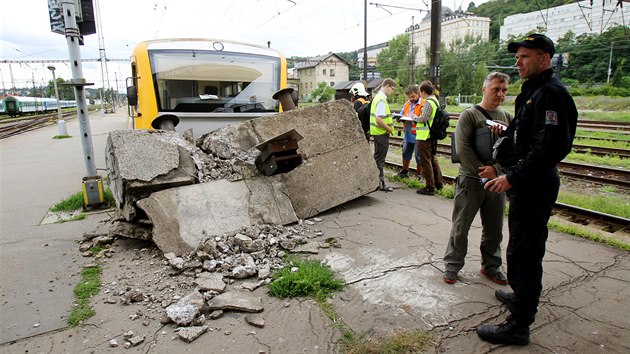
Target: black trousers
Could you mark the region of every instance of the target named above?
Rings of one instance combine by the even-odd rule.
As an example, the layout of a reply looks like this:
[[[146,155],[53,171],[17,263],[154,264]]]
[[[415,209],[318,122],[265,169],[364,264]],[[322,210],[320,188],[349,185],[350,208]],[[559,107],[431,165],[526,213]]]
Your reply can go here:
[[[547,224],[559,191],[560,181],[556,168],[523,187],[510,189],[506,193],[510,202],[508,218],[509,234],[509,240],[506,253],[508,281],[515,294],[514,298],[508,302],[508,307],[513,317],[518,323],[529,326],[534,322],[542,288],[542,282],[543,270],[542,263],[545,252],[548,233]]]

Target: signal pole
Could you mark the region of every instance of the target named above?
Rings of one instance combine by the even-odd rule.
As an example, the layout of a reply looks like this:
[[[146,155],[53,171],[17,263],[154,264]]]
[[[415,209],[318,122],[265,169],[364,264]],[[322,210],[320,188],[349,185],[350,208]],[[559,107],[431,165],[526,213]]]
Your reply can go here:
[[[440,60],[441,52],[440,48],[441,38],[441,0],[433,0],[431,10],[431,45],[430,49],[431,55],[430,61],[431,79],[433,85],[439,89],[440,83]]]

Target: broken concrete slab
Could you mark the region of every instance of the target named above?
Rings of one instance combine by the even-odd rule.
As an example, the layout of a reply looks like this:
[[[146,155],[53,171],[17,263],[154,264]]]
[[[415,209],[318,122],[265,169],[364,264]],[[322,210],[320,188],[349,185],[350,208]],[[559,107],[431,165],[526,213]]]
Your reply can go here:
[[[228,232],[236,232],[244,226],[267,223],[278,224],[284,224],[297,221],[295,214],[284,206],[292,204],[284,192],[270,187],[274,192],[265,198],[255,197],[253,199],[263,199],[268,211],[264,212],[250,213],[250,206],[257,203],[252,203],[252,196],[258,193],[249,188],[244,181],[230,182],[224,179],[205,183],[159,191],[144,199],[138,201],[137,205],[143,210],[154,224],[153,235],[153,240],[163,252],[173,252],[178,255],[192,251],[206,239]],[[264,208],[259,203],[259,209]]]
[[[175,132],[159,131],[121,130],[110,132],[105,151],[107,168],[110,188],[114,197],[118,211],[128,222],[136,219],[135,201],[148,196],[155,191],[194,183],[197,170],[192,159],[186,149],[168,140],[182,140]]]
[[[207,302],[211,310],[227,310],[225,309],[247,312],[259,312],[263,311],[262,299],[254,295],[248,291],[238,290],[235,290],[218,295]]]
[[[249,225],[264,223],[286,225],[312,216],[375,190],[379,184],[378,173],[368,142],[366,142],[355,113],[349,102],[342,100],[255,119],[219,129],[204,135],[197,142],[198,149],[177,135],[165,133],[135,132],[131,134],[115,132],[110,135],[109,166],[119,209],[128,220],[136,216],[136,205],[144,211],[153,224],[153,239],[161,250],[179,255],[193,250],[205,239]],[[291,171],[268,177],[257,170],[255,160],[260,152],[255,148],[258,144],[293,130],[304,138],[298,142],[298,153],[305,159]],[[128,148],[117,145],[128,143],[127,138],[134,140],[130,145],[135,147],[148,140],[159,140],[148,145],[154,154],[168,154],[166,160],[151,170],[143,164],[139,173],[130,166],[150,152],[141,148]],[[189,172],[185,183],[191,183],[193,175],[203,184],[175,187],[173,181],[182,182],[176,173]],[[254,241],[243,243],[242,250],[251,253],[262,251],[263,243]],[[183,159],[186,154],[187,163],[176,164],[177,156]],[[157,172],[173,174],[161,177]],[[189,171],[188,167],[197,168],[196,172]]]

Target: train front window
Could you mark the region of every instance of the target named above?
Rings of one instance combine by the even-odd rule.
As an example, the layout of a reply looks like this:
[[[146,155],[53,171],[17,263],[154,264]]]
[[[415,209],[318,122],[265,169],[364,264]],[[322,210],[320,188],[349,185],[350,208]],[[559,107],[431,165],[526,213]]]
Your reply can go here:
[[[225,112],[229,113],[250,112],[273,112],[278,110],[278,102],[271,97],[280,87],[280,58],[238,53],[185,50],[153,51],[150,56],[153,76],[156,84],[156,95],[160,111],[183,112]]]

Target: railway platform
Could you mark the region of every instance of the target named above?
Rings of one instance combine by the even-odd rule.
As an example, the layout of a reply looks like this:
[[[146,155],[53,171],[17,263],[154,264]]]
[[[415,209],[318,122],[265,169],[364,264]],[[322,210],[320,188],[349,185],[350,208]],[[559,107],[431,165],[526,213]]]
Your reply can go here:
[[[392,193],[375,192],[322,213],[316,227],[328,238],[336,238],[341,248],[320,249],[316,257],[325,261],[348,285],[330,301],[342,321],[356,334],[371,336],[385,335],[402,330],[424,330],[430,333],[434,353],[508,353],[591,352],[625,353],[630,351],[630,306],[630,253],[568,235],[550,232],[544,264],[544,286],[538,317],[532,328],[531,343],[525,348],[491,345],[478,339],[474,329],[478,324],[501,322],[508,312],[494,297],[494,289],[510,289],[494,283],[479,273],[481,224],[477,217],[470,232],[468,255],[459,281],[453,285],[442,282],[442,258],[450,233],[452,201],[439,197],[421,196],[399,185]],[[254,292],[263,299],[265,328],[255,328],[245,324],[242,313],[233,313],[204,323],[214,328],[189,344],[174,339],[173,325],[161,325],[159,318],[147,319],[146,325],[129,319],[140,307],[104,304],[100,295],[92,300],[96,313],[83,327],[64,329],[73,301],[72,290],[77,283],[82,266],[90,260],[81,257],[77,242],[100,221],[110,217],[107,213],[90,214],[85,220],[57,224],[39,225],[48,208],[56,202],[79,190],[84,170],[79,139],[51,140],[57,129],[53,126],[0,141],[2,168],[1,185],[0,284],[0,351],[4,353],[73,352],[116,352],[122,349],[110,347],[109,340],[130,330],[146,336],[145,342],[127,352],[179,353],[183,352],[236,353],[337,353],[341,333],[314,302],[304,299],[269,299],[263,286]],[[112,282],[147,264],[135,260],[142,246],[120,244],[112,258],[104,260],[103,283]],[[108,130],[128,128],[125,112],[106,115],[90,114],[97,168],[104,167],[104,146]],[[78,135],[77,121],[71,119],[68,123],[69,135]],[[507,245],[507,226],[503,247]]]

